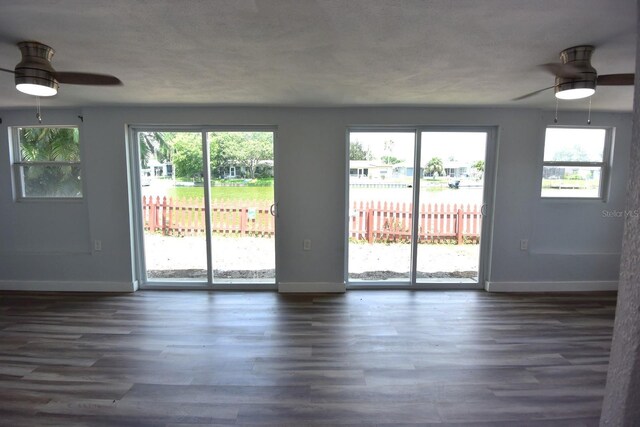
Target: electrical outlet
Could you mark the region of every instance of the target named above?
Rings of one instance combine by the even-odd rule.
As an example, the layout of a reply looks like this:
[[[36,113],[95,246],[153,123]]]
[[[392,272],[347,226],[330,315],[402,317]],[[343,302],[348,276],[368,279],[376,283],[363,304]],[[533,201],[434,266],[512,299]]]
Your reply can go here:
[[[312,250],[311,249],[311,240],[309,239],[304,239],[303,242],[303,250],[308,251]]]
[[[94,250],[97,251],[101,251],[102,249],[102,244],[101,240],[94,240]]]
[[[521,239],[520,242],[520,250],[525,251],[529,250],[528,249],[528,239]]]

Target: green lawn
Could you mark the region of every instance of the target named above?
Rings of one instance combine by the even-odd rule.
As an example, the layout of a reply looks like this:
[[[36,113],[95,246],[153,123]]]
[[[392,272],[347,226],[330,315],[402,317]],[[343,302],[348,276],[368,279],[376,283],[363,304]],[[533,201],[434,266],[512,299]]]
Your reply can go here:
[[[273,187],[261,186],[247,187],[211,187],[211,199],[220,199],[236,201],[258,201],[273,202]],[[167,191],[167,196],[177,199],[192,198],[204,198],[204,187],[173,187]]]
[[[559,179],[542,179],[542,188],[576,188],[591,189],[595,189],[599,188],[600,181],[595,179],[583,180]]]

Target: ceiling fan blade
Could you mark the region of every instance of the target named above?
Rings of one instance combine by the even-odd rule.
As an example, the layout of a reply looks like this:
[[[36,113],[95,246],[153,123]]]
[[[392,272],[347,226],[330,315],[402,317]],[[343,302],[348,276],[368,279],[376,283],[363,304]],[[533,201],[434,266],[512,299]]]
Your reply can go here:
[[[55,72],[54,76],[59,83],[81,85],[92,85],[105,86],[122,85],[122,82],[114,76],[102,74],[75,72]]]
[[[531,97],[532,96],[537,95],[537,94],[547,90],[555,88],[556,87],[555,85],[549,87],[532,92],[516,98],[512,99],[512,101],[516,101]]]
[[[634,84],[635,74],[630,73],[628,74],[618,74],[598,75],[597,80],[597,85],[620,86],[633,86]]]
[[[555,76],[563,78],[575,78],[580,77],[583,70],[570,64],[554,63],[547,63],[545,64],[541,64],[540,67],[543,68]]]
[[[0,71],[9,72],[7,73],[15,74],[15,71],[13,70],[8,69],[0,68]]]

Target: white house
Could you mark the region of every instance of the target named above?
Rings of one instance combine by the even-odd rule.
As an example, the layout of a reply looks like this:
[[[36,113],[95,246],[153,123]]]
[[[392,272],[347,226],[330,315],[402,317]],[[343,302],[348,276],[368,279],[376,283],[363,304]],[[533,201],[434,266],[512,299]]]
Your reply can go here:
[[[393,166],[367,160],[349,160],[349,174],[351,177],[358,178],[379,179],[383,180],[391,176],[393,168]]]

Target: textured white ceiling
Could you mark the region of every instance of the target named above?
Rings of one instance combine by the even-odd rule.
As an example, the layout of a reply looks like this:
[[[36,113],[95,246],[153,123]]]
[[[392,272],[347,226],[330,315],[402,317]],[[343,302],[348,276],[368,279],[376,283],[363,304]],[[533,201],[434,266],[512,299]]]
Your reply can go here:
[[[510,99],[553,84],[553,78],[535,65],[558,60],[558,51],[577,44],[596,44],[593,64],[600,74],[633,72],[635,62],[636,0],[194,0],[0,0],[0,67],[12,69],[21,57],[15,43],[22,40],[38,40],[57,50],[52,63],[58,71],[102,72],[118,76],[124,83],[124,87],[108,88],[62,85],[58,95],[42,101],[45,106],[141,105],[434,106],[500,106],[553,108],[555,104],[552,90],[516,103]],[[593,99],[593,109],[627,111],[632,110],[632,87],[599,87]],[[0,73],[0,107],[34,106],[34,99],[15,90],[11,74]],[[561,104],[561,108],[586,109],[587,100]]]

